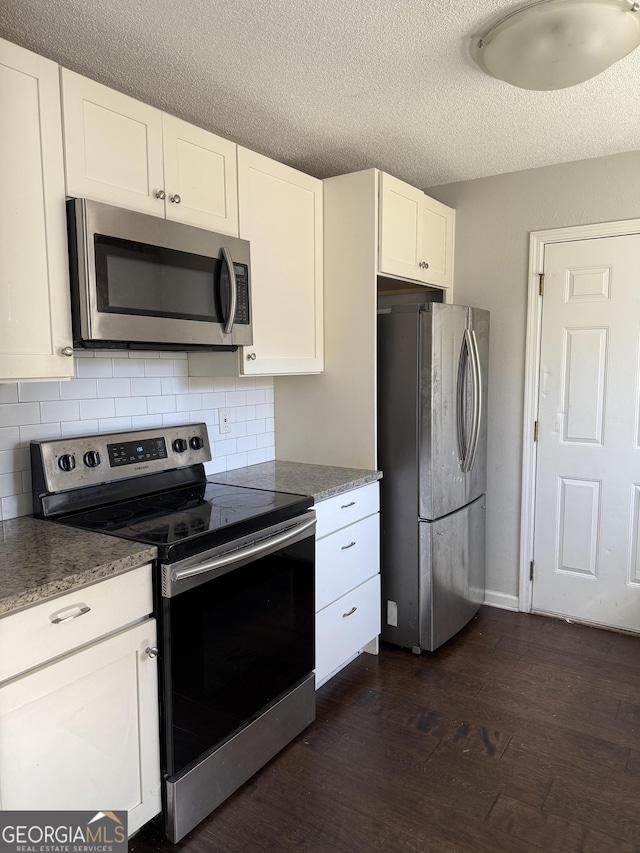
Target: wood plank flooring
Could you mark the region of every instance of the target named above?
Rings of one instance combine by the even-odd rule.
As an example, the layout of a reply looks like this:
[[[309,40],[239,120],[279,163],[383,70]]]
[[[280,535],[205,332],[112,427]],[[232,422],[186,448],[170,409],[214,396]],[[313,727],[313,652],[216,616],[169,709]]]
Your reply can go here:
[[[148,826],[130,842],[130,853],[177,850],[187,853],[276,853],[296,850],[311,853],[473,853],[516,853],[541,850],[562,853],[640,853],[640,639],[565,622],[484,607],[465,630],[434,654],[419,655],[384,645],[378,658],[363,654],[318,692],[317,721],[175,848]]]

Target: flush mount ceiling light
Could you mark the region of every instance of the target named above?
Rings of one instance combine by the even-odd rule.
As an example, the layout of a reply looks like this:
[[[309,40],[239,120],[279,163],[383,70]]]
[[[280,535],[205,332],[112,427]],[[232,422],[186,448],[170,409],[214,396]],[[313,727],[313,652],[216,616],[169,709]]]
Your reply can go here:
[[[594,77],[628,54],[640,45],[640,3],[632,0],[537,0],[502,17],[484,33],[473,38],[472,55],[480,67],[488,74],[518,87],[533,90],[553,90],[573,86]]]

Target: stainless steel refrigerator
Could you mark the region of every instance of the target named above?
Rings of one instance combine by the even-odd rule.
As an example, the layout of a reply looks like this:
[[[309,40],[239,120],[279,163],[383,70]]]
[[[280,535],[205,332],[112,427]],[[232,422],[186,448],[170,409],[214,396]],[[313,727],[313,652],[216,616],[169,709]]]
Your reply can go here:
[[[487,379],[489,336],[489,312],[469,307],[431,303],[396,305],[378,310],[378,464],[383,473],[381,499],[382,639],[418,652],[436,649],[468,623],[483,602],[485,581],[485,526]]]

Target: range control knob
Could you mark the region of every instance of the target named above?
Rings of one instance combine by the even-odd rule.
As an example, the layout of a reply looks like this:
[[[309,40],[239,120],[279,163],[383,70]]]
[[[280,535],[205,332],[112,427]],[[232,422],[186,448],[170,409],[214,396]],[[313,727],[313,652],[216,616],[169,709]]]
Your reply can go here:
[[[75,457],[71,454],[64,454],[60,456],[58,461],[58,465],[60,469],[66,472],[72,471],[75,467]]]
[[[84,455],[83,460],[85,465],[90,468],[94,468],[100,465],[100,455],[98,451],[92,450],[88,450]]]
[[[202,448],[204,443],[202,437],[197,435],[190,438],[189,442],[190,446],[193,450],[198,450]]]
[[[178,453],[182,453],[186,451],[188,446],[187,441],[182,438],[178,438],[173,441],[172,446],[174,451]]]

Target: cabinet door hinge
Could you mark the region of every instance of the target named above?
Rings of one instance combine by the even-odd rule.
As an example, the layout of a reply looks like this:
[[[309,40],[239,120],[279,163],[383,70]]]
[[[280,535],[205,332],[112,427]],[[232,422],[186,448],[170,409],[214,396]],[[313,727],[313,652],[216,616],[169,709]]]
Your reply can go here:
[[[544,291],[544,278],[545,274],[540,272],[539,277],[539,295],[543,297]]]
[[[533,581],[534,577],[534,560],[530,561],[530,581]]]
[[[538,442],[538,422],[537,419],[534,423],[534,431],[533,438],[534,442]]]

